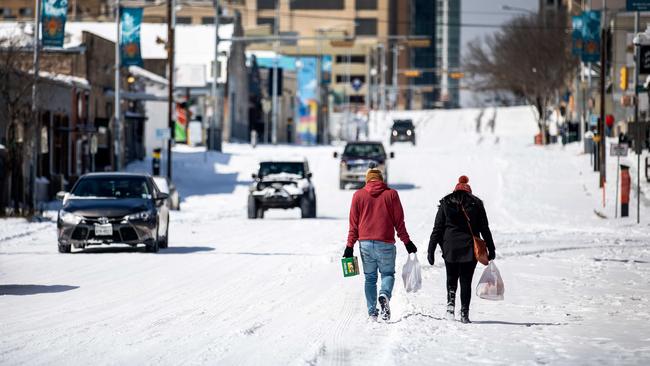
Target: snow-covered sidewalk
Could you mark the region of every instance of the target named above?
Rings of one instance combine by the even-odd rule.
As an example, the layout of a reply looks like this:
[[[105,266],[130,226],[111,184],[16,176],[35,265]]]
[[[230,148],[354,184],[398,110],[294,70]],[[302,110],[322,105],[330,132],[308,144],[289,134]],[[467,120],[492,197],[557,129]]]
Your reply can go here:
[[[331,156],[339,147],[250,146],[226,143],[223,154],[205,153],[199,149],[177,149],[174,178],[184,200],[181,211],[172,213],[170,248],[154,255],[127,248],[95,248],[69,255],[57,254],[55,223],[28,224],[16,219],[0,221],[0,358],[3,364],[165,364],[274,365],[545,364],[578,365],[650,363],[650,212],[645,205],[642,209],[642,225],[636,225],[634,215],[628,219],[599,218],[593,210],[602,210],[596,177],[576,145],[542,148],[531,145],[535,125],[525,107],[499,110],[496,134],[479,138],[474,131],[474,110],[440,111],[418,124],[418,146],[394,145],[396,158],[390,162],[390,185],[399,191],[406,214],[406,223],[423,263],[438,200],[452,189],[459,175],[468,174],[474,192],[484,200],[497,246],[497,263],[506,283],[505,302],[490,302],[473,297],[470,326],[443,320],[445,297],[445,268],[438,252],[435,266],[423,265],[423,289],[414,294],[406,294],[399,274],[407,253],[398,242],[397,278],[392,304],[393,318],[389,324],[367,322],[362,277],[342,278],[340,260],[347,232],[347,217],[352,191],[338,190],[338,161]],[[299,210],[269,211],[264,220],[246,220],[246,199],[251,175],[260,157],[306,155],[314,174],[318,203],[318,219],[300,220]],[[149,167],[146,163],[131,166],[132,171]],[[478,266],[475,283],[483,270]]]

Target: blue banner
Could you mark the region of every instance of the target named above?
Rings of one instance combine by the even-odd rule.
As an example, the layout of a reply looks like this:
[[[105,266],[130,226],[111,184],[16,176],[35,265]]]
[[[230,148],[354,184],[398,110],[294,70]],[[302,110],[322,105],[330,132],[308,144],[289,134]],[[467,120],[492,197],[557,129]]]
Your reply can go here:
[[[572,51],[573,55],[578,56],[582,56],[583,42],[582,36],[583,26],[583,19],[582,15],[572,16]]]
[[[42,46],[53,47],[63,47],[65,33],[64,32],[68,6],[68,0],[43,0],[42,6],[43,5],[41,17],[42,27]]]
[[[120,8],[120,44],[121,66],[130,66],[132,65],[139,66],[143,65],[141,54],[140,39],[140,34],[143,12],[143,8]]]
[[[600,59],[600,35],[601,11],[586,11],[581,15],[583,16],[582,39],[582,56],[581,58],[583,62],[598,62]]]

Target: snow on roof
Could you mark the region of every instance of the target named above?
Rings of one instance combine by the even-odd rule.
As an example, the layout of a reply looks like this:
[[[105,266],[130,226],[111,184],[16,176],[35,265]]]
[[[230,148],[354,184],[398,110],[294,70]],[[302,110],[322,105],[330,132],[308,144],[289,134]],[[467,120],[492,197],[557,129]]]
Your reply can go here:
[[[215,34],[213,25],[177,25],[175,29],[175,62],[178,66],[188,64],[201,64],[206,66],[206,71],[210,70],[215,54]],[[115,23],[107,22],[67,22],[65,28],[66,34],[64,48],[73,48],[82,45],[82,35],[84,31],[90,32],[113,42],[116,40],[116,28]],[[167,25],[162,23],[143,23],[141,27],[141,50],[143,59],[167,59],[167,54],[164,44],[157,43],[156,39],[167,40]],[[7,36],[19,36],[24,38],[25,47],[32,44],[31,23],[20,22],[0,22],[0,37]],[[219,26],[219,37],[226,39],[232,37],[233,29],[232,23]],[[219,52],[230,53],[230,41],[221,41],[219,45]],[[210,72],[206,72],[208,81],[211,81]]]
[[[146,70],[138,66],[129,66],[129,72],[137,76],[142,77],[151,81],[154,82],[166,85],[168,84],[168,80],[167,79],[156,74]]]
[[[283,162],[296,163],[302,163],[308,160],[304,157],[300,156],[277,156],[279,157],[274,157],[262,159],[261,158],[260,163],[279,163]]]
[[[84,88],[85,89],[90,89],[90,84],[87,79],[75,76],[61,74],[44,71],[39,71],[39,77],[54,81],[63,83],[67,85]],[[33,71],[29,72],[33,74]]]

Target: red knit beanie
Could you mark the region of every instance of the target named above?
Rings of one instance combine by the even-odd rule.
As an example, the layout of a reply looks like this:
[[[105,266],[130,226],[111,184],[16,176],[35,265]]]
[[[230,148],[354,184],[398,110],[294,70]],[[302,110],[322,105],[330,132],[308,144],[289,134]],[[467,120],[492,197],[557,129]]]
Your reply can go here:
[[[472,194],[472,190],[469,184],[468,185],[469,179],[467,176],[463,175],[459,177],[458,183],[455,187],[454,191],[456,191],[460,190],[465,191]]]

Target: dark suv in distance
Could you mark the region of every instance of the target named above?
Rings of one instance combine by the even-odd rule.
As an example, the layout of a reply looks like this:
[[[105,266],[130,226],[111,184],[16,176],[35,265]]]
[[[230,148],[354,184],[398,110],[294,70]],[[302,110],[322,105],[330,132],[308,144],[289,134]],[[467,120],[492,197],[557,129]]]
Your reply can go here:
[[[281,209],[300,208],[302,218],[316,218],[316,198],[315,189],[311,179],[312,177],[307,160],[270,160],[261,162],[257,173],[252,174],[254,181],[249,188],[248,207],[248,219],[260,219],[264,217],[264,212],[269,209]]]
[[[367,170],[372,166],[378,168],[383,172],[385,181],[388,182],[388,158],[394,158],[394,154],[392,151],[388,157],[382,142],[348,142],[340,158],[339,183],[340,189],[345,189],[349,184],[358,187],[363,187],[365,184],[365,175]],[[333,156],[338,159],[338,154],[336,151]]]
[[[393,125],[391,129],[390,142],[391,146],[394,142],[409,141],[414,145],[416,144],[415,127],[411,119],[405,119],[403,120],[394,120]]]
[[[119,173],[91,173],[80,177],[69,193],[59,192],[56,196],[64,201],[57,218],[58,248],[60,253],[70,253],[71,247],[82,248],[91,245],[121,243],[133,246],[144,244],[148,252],[157,252],[159,248],[167,248],[168,241],[169,210],[167,206],[168,195],[159,191],[151,176],[143,174]]]

